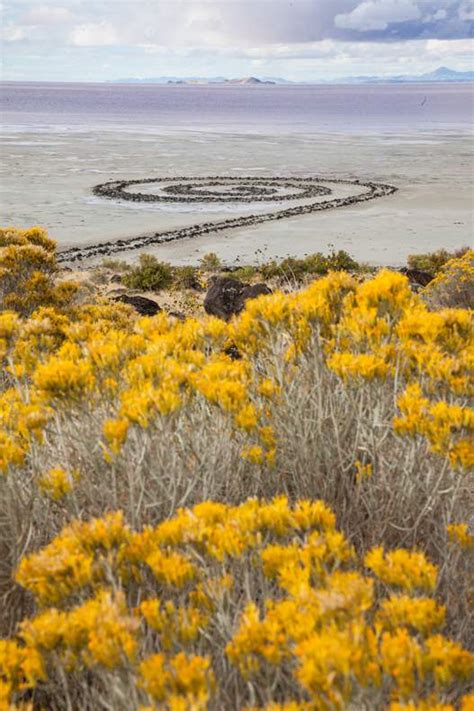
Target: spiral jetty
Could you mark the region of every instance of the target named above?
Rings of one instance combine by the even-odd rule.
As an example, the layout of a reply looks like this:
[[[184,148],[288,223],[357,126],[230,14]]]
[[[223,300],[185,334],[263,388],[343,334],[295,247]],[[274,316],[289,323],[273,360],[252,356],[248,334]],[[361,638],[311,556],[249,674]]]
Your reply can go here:
[[[187,227],[83,246],[70,248],[58,253],[59,262],[74,262],[93,257],[114,255],[121,252],[203,235],[246,226],[251,226],[271,221],[284,219],[319,211],[340,208],[390,195],[397,191],[396,187],[386,184],[358,180],[326,179],[319,177],[296,177],[210,176],[193,178],[178,176],[179,177],[112,181],[95,186],[92,191],[94,195],[108,199],[146,203],[233,203],[284,202],[329,196],[334,193],[326,184],[352,185],[366,190],[358,194],[321,201],[315,201],[293,207],[257,214],[248,214],[232,218],[211,222],[200,223]],[[128,187],[154,183],[158,184],[160,193],[129,192]]]

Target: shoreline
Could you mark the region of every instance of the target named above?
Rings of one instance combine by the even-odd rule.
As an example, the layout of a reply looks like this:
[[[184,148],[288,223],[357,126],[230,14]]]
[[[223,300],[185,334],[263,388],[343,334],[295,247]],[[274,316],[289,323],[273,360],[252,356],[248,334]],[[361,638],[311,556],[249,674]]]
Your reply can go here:
[[[373,200],[334,210],[326,210],[257,224],[200,233],[191,237],[147,246],[158,258],[177,265],[196,264],[204,253],[215,252],[226,264],[257,263],[263,259],[297,256],[327,250],[329,244],[349,252],[358,260],[375,265],[403,264],[408,254],[444,247],[451,249],[471,242],[473,228],[471,174],[472,141],[463,135],[437,137],[433,132],[405,140],[400,135],[346,136],[257,136],[176,132],[160,136],[143,135],[140,131],[118,133],[98,132],[23,135],[17,145],[4,140],[2,174],[3,224],[27,228],[35,224],[43,225],[57,242],[60,251],[119,241],[190,229],[194,226],[273,211],[276,205],[262,201],[219,204],[215,202],[137,202],[130,200],[108,200],[92,195],[94,184],[127,179],[140,180],[145,176],[191,176],[197,179],[205,175],[252,176],[253,181],[265,176],[324,176],[329,180],[344,179],[349,181],[359,179],[397,186],[398,192],[388,200]],[[133,263],[138,257],[139,249],[120,251],[121,258]],[[336,196],[348,196],[348,185],[345,192],[337,191]]]
[[[206,186],[220,185],[224,182],[235,181],[241,190],[247,185],[251,192],[258,192],[258,186],[267,185],[272,190],[275,185],[286,188],[292,188],[299,184],[304,190],[302,196],[294,195],[251,195],[238,198],[246,203],[256,200],[283,200],[320,195],[332,195],[332,190],[323,184],[351,185],[368,189],[364,192],[344,198],[336,198],[322,202],[315,202],[268,213],[244,215],[215,222],[198,223],[189,227],[143,235],[131,238],[114,240],[81,247],[74,247],[57,252],[59,263],[80,261],[98,256],[109,256],[122,252],[184,239],[189,239],[203,235],[241,227],[252,227],[261,223],[284,219],[325,210],[332,210],[350,206],[394,194],[399,189],[388,184],[351,180],[315,178],[265,177],[254,178],[250,176],[234,177],[211,176],[194,179],[187,177],[178,177],[170,178],[165,181],[159,178],[148,178],[140,180],[114,181],[98,185],[93,188],[94,195],[113,199],[124,199],[136,202],[166,202],[174,199],[178,202],[192,202],[197,200],[189,196],[190,187],[197,183]],[[175,194],[180,181],[188,181],[188,191],[174,197],[169,195],[163,196],[127,192],[126,187],[136,184],[160,182],[179,183],[167,189]],[[220,201],[221,197],[205,195],[206,201]],[[197,195],[202,200],[203,192]],[[235,200],[236,196],[232,194],[231,199]]]

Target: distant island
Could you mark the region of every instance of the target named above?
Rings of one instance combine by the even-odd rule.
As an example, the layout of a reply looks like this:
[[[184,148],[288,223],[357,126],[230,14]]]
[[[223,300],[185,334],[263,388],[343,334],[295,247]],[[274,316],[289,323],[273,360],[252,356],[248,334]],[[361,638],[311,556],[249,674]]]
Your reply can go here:
[[[253,77],[226,79],[185,79],[168,79],[167,84],[220,84],[243,85],[252,85],[273,84],[281,83],[276,80],[260,79]]]
[[[241,78],[228,78],[220,76],[212,77],[186,77],[166,76],[139,78],[123,78],[111,81],[111,83],[178,85],[234,85],[251,86],[274,85],[347,84],[404,83],[416,83],[439,82],[447,83],[458,82],[474,82],[474,71],[458,71],[445,67],[440,67],[433,71],[418,75],[368,76],[350,76],[334,79],[316,79],[312,81],[299,82],[277,77],[266,77],[258,78],[253,76]]]
[[[114,80],[110,83],[129,83],[152,84],[194,85],[219,85],[223,84],[236,85],[262,85],[289,84],[298,83],[276,78],[264,78],[260,79],[252,76],[241,78],[210,77],[173,77],[163,76],[161,77],[139,78],[130,78]]]

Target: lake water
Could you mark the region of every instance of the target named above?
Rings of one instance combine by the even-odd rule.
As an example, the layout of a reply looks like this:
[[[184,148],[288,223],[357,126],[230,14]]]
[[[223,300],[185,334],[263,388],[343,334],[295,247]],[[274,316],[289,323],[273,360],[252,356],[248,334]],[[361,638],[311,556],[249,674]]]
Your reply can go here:
[[[368,85],[346,86],[178,86],[106,84],[48,84],[6,83],[2,85],[1,100],[2,122],[7,130],[20,130],[31,126],[72,128],[99,127],[155,130],[159,128],[203,129],[232,131],[279,130],[287,132],[325,131],[356,132],[360,131],[471,130],[474,116],[473,85],[464,84]]]
[[[267,256],[300,255],[332,245],[349,250],[355,257],[378,264],[402,262],[408,253],[439,247],[455,247],[472,241],[472,180],[474,96],[472,84],[363,85],[355,86],[190,86],[4,83],[1,87],[1,222],[22,227],[42,223],[57,240],[60,247],[98,242],[221,219],[217,213],[242,214],[250,206],[212,203],[117,203],[92,196],[93,185],[110,180],[146,178],[152,176],[315,176],[379,181],[397,186],[397,195],[345,208],[178,242],[156,248],[156,253],[175,263],[194,263],[204,252],[216,251],[226,260],[254,261],[255,251],[264,251]]]

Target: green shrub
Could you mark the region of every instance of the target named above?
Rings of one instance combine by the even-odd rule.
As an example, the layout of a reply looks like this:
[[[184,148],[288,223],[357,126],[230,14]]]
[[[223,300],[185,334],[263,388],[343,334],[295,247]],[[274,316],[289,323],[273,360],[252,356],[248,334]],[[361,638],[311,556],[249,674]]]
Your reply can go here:
[[[263,279],[271,279],[281,275],[281,271],[279,263],[275,259],[265,263],[260,266],[259,270],[262,275]]]
[[[309,255],[303,259],[299,259],[292,257],[287,257],[279,263],[273,260],[259,267],[263,277],[267,279],[276,278],[289,279],[298,282],[303,281],[306,275],[324,275],[331,271],[358,271],[360,268],[359,264],[344,250],[337,251],[333,250],[327,256],[320,252]]]
[[[135,289],[156,291],[169,288],[173,282],[173,270],[170,264],[165,262],[161,262],[151,255],[144,254],[139,257],[139,265],[131,269],[130,272],[124,275],[122,282],[127,287]]]
[[[195,289],[199,290],[202,288],[198,277],[198,270],[196,267],[188,266],[180,266],[173,269],[173,274],[174,286],[179,289]]]
[[[204,255],[200,260],[200,266],[201,270],[211,272],[218,272],[222,267],[222,263],[219,257],[215,253],[211,252]]]
[[[450,252],[445,249],[440,249],[431,253],[409,255],[407,259],[408,268],[421,270],[429,273],[434,276],[436,276],[440,270],[446,263],[452,259],[461,257],[468,251],[468,247],[464,247]]]
[[[253,278],[258,273],[258,269],[253,266],[249,265],[247,266],[243,266],[234,271],[232,275],[235,279],[239,279],[243,281],[247,281]]]
[[[103,268],[109,269],[120,273],[127,272],[131,270],[131,265],[123,260],[108,258],[110,259],[103,259],[99,266]]]
[[[331,270],[338,271],[357,271],[359,268],[359,264],[344,250],[338,250],[337,253],[334,249],[326,258],[327,262],[327,271]]]

